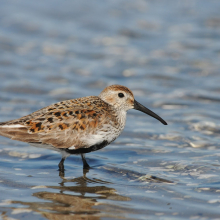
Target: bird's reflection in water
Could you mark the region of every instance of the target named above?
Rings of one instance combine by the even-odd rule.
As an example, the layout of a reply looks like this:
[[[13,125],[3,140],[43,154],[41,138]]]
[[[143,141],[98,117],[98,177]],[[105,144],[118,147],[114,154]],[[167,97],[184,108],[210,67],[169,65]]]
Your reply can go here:
[[[78,184],[79,185],[86,186],[88,182],[89,183],[95,183],[108,184],[112,184],[111,182],[105,181],[98,179],[92,178],[94,179],[90,179],[86,177],[86,174],[89,173],[89,169],[83,169],[83,176],[76,178],[70,180],[65,178],[65,172],[59,172],[59,176],[61,177],[63,181],[59,184],[62,186],[64,186],[65,183],[70,182],[74,182]]]
[[[42,200],[39,202],[30,202],[14,201],[11,203],[21,204],[27,206],[31,210],[39,213],[43,216],[48,219],[89,219],[96,220],[100,219],[100,216],[111,216],[110,212],[105,214],[103,212],[104,210],[99,209],[98,205],[105,205],[104,200],[131,201],[129,197],[118,195],[115,189],[105,186],[111,183],[98,179],[90,179],[85,176],[90,171],[84,170],[82,176],[77,178],[71,179],[66,179],[64,173],[59,173],[62,180],[59,186],[48,186],[43,191],[35,193],[32,195]],[[72,187],[70,183],[74,183]],[[54,189],[55,192],[50,192]],[[94,182],[94,186],[92,185]]]

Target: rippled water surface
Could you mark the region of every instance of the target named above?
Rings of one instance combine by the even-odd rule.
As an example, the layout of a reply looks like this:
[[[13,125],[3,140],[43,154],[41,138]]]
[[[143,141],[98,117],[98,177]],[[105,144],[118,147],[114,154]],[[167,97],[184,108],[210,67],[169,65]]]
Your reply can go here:
[[[28,144],[0,137],[0,211],[2,220],[27,219],[142,219],[220,219],[220,113],[220,1],[210,0],[191,1],[163,0],[157,1],[128,0],[64,1],[50,0],[46,1],[10,0],[2,0],[0,10],[0,121],[6,121],[23,116],[50,104],[63,100],[92,95],[98,95],[102,89],[111,84],[121,84],[130,88],[134,93],[137,100],[157,113],[169,123],[168,127],[142,113],[131,109],[128,113],[127,122],[124,132],[115,142],[103,149],[86,155],[88,162],[92,167],[87,174],[82,168],[82,162],[80,156],[70,156],[65,162],[65,175],[60,175],[57,166],[60,160],[60,155],[54,151],[30,146]]]

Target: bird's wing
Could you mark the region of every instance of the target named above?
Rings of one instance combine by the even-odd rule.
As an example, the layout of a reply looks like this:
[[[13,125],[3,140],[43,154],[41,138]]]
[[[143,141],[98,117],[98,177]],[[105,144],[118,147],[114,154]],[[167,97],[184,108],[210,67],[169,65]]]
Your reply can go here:
[[[83,147],[88,147],[95,141],[94,139],[100,135],[97,135],[97,130],[102,130],[102,132],[108,132],[108,127],[102,126],[111,120],[107,114],[109,106],[99,98],[94,96],[91,101],[91,97],[86,97],[80,99],[70,100],[54,104],[19,119],[0,124],[0,135],[8,137],[12,139],[27,142],[47,144],[53,145],[54,147],[61,148],[66,148],[77,149]]]

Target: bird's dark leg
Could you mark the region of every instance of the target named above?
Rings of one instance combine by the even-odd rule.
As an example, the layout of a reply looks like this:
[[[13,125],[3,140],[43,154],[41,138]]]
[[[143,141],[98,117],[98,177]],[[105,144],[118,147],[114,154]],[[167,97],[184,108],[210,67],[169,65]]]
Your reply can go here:
[[[81,154],[82,159],[83,163],[83,169],[89,169],[90,167],[87,162],[85,158],[84,154]]]
[[[62,158],[58,166],[59,167],[59,171],[62,172],[64,172],[64,165],[65,157],[62,157]]]

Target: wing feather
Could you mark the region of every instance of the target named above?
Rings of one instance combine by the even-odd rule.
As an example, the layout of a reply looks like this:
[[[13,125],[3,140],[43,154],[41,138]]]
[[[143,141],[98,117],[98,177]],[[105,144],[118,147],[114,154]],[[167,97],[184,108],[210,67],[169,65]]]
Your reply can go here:
[[[0,124],[0,134],[15,140],[26,142],[32,142],[52,145],[58,148],[68,148],[73,146],[77,149],[83,147],[89,147],[89,143],[87,143],[87,138],[97,137],[97,130],[100,129],[105,122],[109,122],[110,118],[109,119],[108,111],[111,106],[104,102],[98,97],[90,97],[92,96],[79,99],[64,101],[39,110],[31,114],[18,119],[3,123]]]

